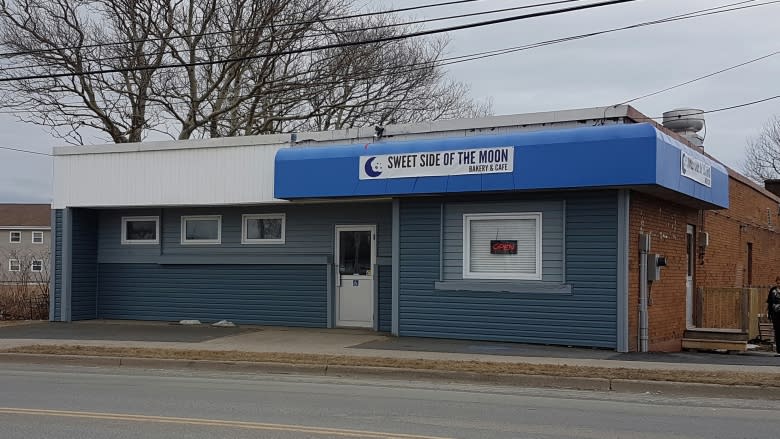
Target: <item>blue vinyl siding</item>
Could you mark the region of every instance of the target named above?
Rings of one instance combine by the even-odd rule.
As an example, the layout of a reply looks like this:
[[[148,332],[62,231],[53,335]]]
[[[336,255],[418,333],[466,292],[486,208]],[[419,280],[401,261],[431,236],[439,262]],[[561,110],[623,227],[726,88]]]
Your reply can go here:
[[[378,303],[378,314],[379,318],[378,327],[379,331],[386,332],[390,332],[392,323],[392,265],[379,265],[379,280]]]
[[[63,210],[59,209],[55,211],[53,229],[54,240],[52,244],[52,251],[54,259],[54,267],[53,274],[54,282],[51,299],[53,302],[53,315],[49,316],[51,321],[61,321],[61,314],[62,284],[62,274],[63,238]]]
[[[249,324],[309,327],[327,327],[327,265],[168,265],[146,264],[100,264],[98,316],[105,319],[122,319],[176,321],[183,319],[197,319],[207,322],[225,319],[238,323]]]
[[[81,209],[74,209],[72,215],[71,298],[71,317],[72,321],[91,319],[96,318],[97,278],[98,274],[97,259],[97,242],[98,216],[96,211]]]
[[[572,286],[572,294],[534,292],[534,285],[529,283],[527,292],[453,291],[434,290],[434,283],[439,278],[441,212],[439,203],[422,200],[401,201],[399,333],[403,336],[417,336],[522,342],[615,348],[616,342],[617,246],[617,193],[610,191],[596,193],[572,193],[566,195],[565,254],[566,283]],[[511,211],[512,202],[507,202],[507,211]]]

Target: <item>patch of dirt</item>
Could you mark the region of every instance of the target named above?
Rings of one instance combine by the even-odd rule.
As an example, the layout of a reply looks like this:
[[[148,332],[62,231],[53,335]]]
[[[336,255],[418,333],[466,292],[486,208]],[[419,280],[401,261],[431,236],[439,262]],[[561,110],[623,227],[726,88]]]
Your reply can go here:
[[[284,353],[262,353],[234,351],[180,350],[175,349],[100,347],[73,345],[48,346],[44,345],[29,345],[5,350],[1,352],[11,353],[151,358],[156,359],[169,359],[254,362],[321,365],[362,366],[479,373],[488,375],[509,374],[640,380],[700,383],[728,385],[744,385],[780,387],[780,373],[757,373],[718,371],[647,370],[643,369],[538,364],[414,359],[404,359],[381,357],[367,357],[332,355]]]

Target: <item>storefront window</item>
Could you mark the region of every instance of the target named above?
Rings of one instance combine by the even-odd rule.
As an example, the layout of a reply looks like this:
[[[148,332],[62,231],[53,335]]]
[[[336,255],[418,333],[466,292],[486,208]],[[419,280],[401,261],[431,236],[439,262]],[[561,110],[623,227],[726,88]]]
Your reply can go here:
[[[463,279],[513,279],[542,280],[541,213],[514,213],[512,214],[464,214]]]
[[[217,244],[221,243],[221,216],[217,215],[209,216],[190,216],[182,217],[182,244]]]
[[[150,216],[146,217],[122,217],[122,244],[157,244],[159,241],[159,218],[155,216]]]
[[[260,215],[243,215],[242,238],[242,243],[247,244],[283,244],[285,241],[285,214],[262,214]]]

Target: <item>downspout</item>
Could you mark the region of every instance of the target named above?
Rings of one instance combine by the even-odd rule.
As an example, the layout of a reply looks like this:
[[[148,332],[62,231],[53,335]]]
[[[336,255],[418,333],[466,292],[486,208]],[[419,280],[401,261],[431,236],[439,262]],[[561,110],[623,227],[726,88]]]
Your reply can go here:
[[[640,289],[639,320],[639,352],[648,352],[648,300],[648,253],[650,250],[650,235],[646,234],[640,234],[640,277],[639,281]]]

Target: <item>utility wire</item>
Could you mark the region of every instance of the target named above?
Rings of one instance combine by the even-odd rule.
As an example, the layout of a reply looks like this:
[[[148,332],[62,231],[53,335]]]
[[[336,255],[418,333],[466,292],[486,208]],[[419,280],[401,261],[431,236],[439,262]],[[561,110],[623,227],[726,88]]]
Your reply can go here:
[[[24,149],[1,146],[0,145],[0,150],[7,150],[17,152],[32,154],[36,155],[49,156],[53,156],[52,154]]]
[[[177,64],[172,64],[157,66],[146,66],[130,68],[122,68],[106,69],[78,72],[73,72],[39,75],[29,75],[16,77],[0,78],[0,82],[6,82],[37,79],[50,79],[62,77],[73,77],[100,74],[140,71],[199,66],[221,63],[226,63],[278,56],[290,55],[337,48],[401,40],[411,38],[449,32],[482,27],[511,22],[578,11],[634,2],[638,0],[609,0],[590,4],[525,14],[435,29],[426,30],[403,34],[384,37],[361,41],[336,43],[308,48],[302,48],[228,59],[211,61],[201,61]]]
[[[357,76],[351,79],[356,81],[373,79],[394,74],[402,74],[431,68],[457,64],[547,46],[620,31],[629,30],[654,25],[667,23],[740,10],[750,8],[763,6],[774,3],[780,3],[780,0],[774,0],[769,2],[746,6],[738,6],[750,2],[743,1],[689,12],[661,19],[639,23],[631,25],[583,34],[565,37],[518,46],[451,57],[425,62],[408,64],[390,73],[375,70],[374,74]],[[41,111],[36,109],[20,109],[16,110],[0,111],[0,114],[33,113]],[[337,85],[343,82],[337,80],[329,83],[321,83],[318,85]],[[152,101],[146,105],[164,105],[164,104]],[[307,72],[285,79],[290,80]],[[236,96],[240,98],[254,96],[250,95]],[[79,103],[73,103],[73,107],[79,107]],[[179,105],[187,105],[185,101]]]
[[[261,29],[258,27],[252,28],[244,28],[234,29],[227,31],[216,31],[201,33],[195,33],[171,36],[164,38],[160,37],[145,39],[141,39],[112,43],[98,43],[74,46],[58,47],[46,49],[40,49],[29,51],[23,51],[0,53],[0,57],[9,57],[27,55],[34,53],[47,52],[63,50],[76,50],[80,49],[130,44],[155,41],[164,41],[172,39],[198,37],[232,32],[238,30],[246,30]],[[445,2],[425,4],[416,6],[380,11],[354,14],[350,15],[322,18],[322,19],[285,23],[281,23],[275,26],[282,27],[288,27],[293,26],[319,23],[380,15],[392,14],[402,12],[469,3],[474,3],[483,1],[485,0],[454,0]]]
[[[297,37],[284,37],[275,42],[280,46],[286,41],[296,42],[301,40],[353,33],[385,29],[404,26],[410,26],[427,23],[465,18],[541,7],[582,1],[584,0],[560,0],[541,3],[484,11],[402,22],[340,30],[329,32],[323,32]],[[52,66],[48,64],[42,64],[0,67],[0,72],[6,72],[16,70],[22,70]],[[240,47],[244,47],[245,43],[238,42],[234,43],[212,46],[197,47],[193,49],[199,51]],[[127,55],[91,59],[84,57],[84,63],[101,63],[108,61],[127,59]],[[244,30],[260,29],[258,28],[245,28],[189,35],[197,36],[229,33]],[[90,47],[101,47],[128,44],[132,42],[118,42],[91,45]],[[152,56],[163,55],[167,52],[164,48],[160,51],[143,53],[143,56]],[[31,51],[26,53],[16,52],[14,56],[33,55],[43,51]],[[45,51],[56,51],[63,50],[63,48],[52,48]],[[176,39],[184,37],[176,36],[167,39]],[[154,41],[159,39],[155,38],[143,41]],[[0,58],[5,54],[0,53]]]
[[[720,112],[733,110],[750,106],[773,100],[780,99],[780,95],[776,95],[765,98],[749,102],[704,111],[696,114],[707,114]],[[0,149],[24,153],[47,156],[54,156],[51,154],[23,149],[0,146]],[[650,117],[638,118],[635,120],[652,120],[661,119],[664,117]]]
[[[678,88],[727,72],[774,56],[780,54],[780,50],[779,50],[760,57],[755,58],[702,76],[650,93],[646,94],[624,101],[615,106],[623,105],[663,93]]]

